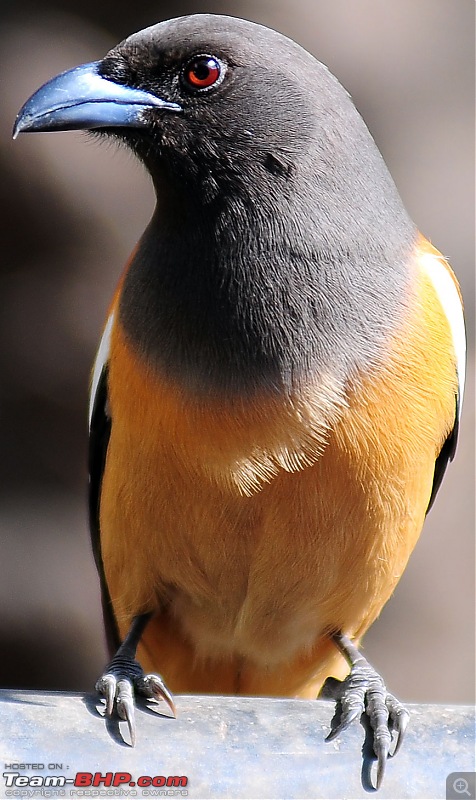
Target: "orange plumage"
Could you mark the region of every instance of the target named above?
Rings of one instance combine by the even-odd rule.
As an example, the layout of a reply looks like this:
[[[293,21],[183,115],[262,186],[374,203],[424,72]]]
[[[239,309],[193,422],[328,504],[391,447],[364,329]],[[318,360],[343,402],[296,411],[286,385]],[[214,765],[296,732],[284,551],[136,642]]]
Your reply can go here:
[[[343,395],[336,390],[331,374],[285,404],[265,396],[247,403],[194,399],[147,368],[124,337],[120,324],[113,325],[109,366],[109,401],[113,423],[101,498],[101,544],[107,582],[121,631],[125,635],[133,616],[149,609],[159,612],[146,629],[138,655],[145,669],[160,670],[172,690],[181,691],[315,696],[327,675],[342,673],[344,661],[324,635],[338,628],[359,640],[377,616],[398,582],[421,530],[430,497],[435,460],[454,423],[456,378],[451,329],[431,281],[421,266],[423,255],[437,252],[422,238],[415,254],[406,320],[389,345],[385,360],[366,376],[356,376]]]

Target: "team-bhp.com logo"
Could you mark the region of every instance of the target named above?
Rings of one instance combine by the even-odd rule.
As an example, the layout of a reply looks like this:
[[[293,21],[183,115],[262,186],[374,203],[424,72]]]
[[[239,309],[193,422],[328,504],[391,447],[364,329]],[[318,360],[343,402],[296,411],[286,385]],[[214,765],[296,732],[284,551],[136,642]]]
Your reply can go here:
[[[27,775],[13,770],[3,772],[6,797],[34,798],[39,797],[77,797],[86,798],[117,797],[181,797],[188,796],[188,776],[151,776],[143,775],[135,779],[130,772],[108,772],[104,773],[78,772],[72,778],[61,775]]]

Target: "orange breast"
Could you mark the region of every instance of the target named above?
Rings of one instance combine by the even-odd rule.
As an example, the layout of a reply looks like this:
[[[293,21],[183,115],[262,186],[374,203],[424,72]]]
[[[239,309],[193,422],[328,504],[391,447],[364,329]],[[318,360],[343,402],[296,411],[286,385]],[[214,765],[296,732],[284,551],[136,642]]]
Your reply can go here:
[[[326,676],[344,667],[325,634],[337,628],[359,638],[379,613],[401,575],[421,530],[431,490],[435,459],[453,423],[456,379],[450,329],[432,287],[417,261],[406,321],[388,348],[384,363],[342,387],[330,373],[288,401],[266,397],[230,402],[193,399],[159,377],[136,357],[117,322],[112,333],[110,364],[110,403],[113,423],[101,499],[101,545],[110,594],[123,634],[132,615],[150,608],[159,612],[145,633],[140,656],[145,668],[160,670],[172,690],[314,695]]]

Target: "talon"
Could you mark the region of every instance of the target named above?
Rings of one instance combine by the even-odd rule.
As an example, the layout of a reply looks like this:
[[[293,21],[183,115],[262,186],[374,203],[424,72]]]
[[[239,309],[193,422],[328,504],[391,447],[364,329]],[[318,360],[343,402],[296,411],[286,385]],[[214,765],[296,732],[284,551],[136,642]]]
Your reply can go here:
[[[374,734],[374,742],[373,746],[375,754],[377,758],[377,771],[376,788],[379,788],[383,779],[391,742],[391,736],[388,728],[379,727]]]
[[[124,679],[118,681],[117,688],[117,711],[119,716],[126,721],[128,728],[132,747],[134,747],[136,742],[136,731],[135,716],[133,698],[133,692],[131,683],[128,680]]]
[[[349,710],[341,715],[341,718],[339,723],[336,727],[332,728],[330,732],[326,737],[325,741],[331,741],[337,737],[341,733],[349,727],[349,725],[363,713],[364,708],[362,702],[362,707]]]
[[[379,752],[377,756],[377,768],[376,787],[377,791],[380,787],[384,776],[386,763],[387,763],[388,750],[381,752],[379,748]]]
[[[113,713],[115,694],[116,696],[116,679],[114,675],[110,674],[106,674],[99,679],[96,684],[96,691],[104,697],[106,701],[105,714],[110,717]]]
[[[348,696],[344,695],[341,700],[342,708],[342,716],[340,726],[344,731],[355,719],[359,718],[364,711],[365,707],[365,689],[363,686],[351,692]]]
[[[172,696],[160,676],[151,673],[145,676],[140,682],[140,691],[147,696],[157,700],[163,699],[169,707],[174,717],[177,717],[176,707]]]
[[[338,728],[334,728],[336,729],[331,729],[331,730],[327,736],[325,737],[325,741],[327,742],[331,741],[336,738],[339,732],[340,732]]]
[[[333,740],[338,736],[341,731],[341,726],[339,725],[334,728],[331,728],[331,730],[327,736],[325,737],[325,741],[328,742]]]
[[[364,706],[363,701],[361,707],[350,709],[345,713],[344,713],[339,726],[340,730],[342,731],[348,728],[350,724],[360,717],[364,710]]]
[[[397,699],[390,695],[389,694],[387,701],[389,708],[390,717],[393,723],[394,728],[396,732],[396,743],[393,751],[390,755],[390,757],[394,757],[398,752],[404,739],[405,732],[407,728],[410,718],[410,714],[400,703]],[[396,704],[392,706],[392,701]]]

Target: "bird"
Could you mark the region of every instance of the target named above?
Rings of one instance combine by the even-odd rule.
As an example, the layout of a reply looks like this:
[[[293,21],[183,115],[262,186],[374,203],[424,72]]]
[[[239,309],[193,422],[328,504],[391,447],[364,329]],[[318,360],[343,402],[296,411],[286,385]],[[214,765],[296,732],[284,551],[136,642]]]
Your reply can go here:
[[[321,62],[291,39],[257,23],[223,15],[197,14],[163,21],[126,38],[98,61],[81,65],[51,79],[22,106],[13,132],[84,130],[127,146],[151,175],[157,199],[153,214],[121,277],[109,309],[92,374],[90,408],[90,512],[92,544],[99,572],[111,660],[96,685],[109,713],[126,719],[133,745],[136,735],[134,704],[138,695],[165,700],[175,714],[173,693],[187,692],[316,698],[323,686],[338,704],[328,739],[338,735],[364,712],[371,723],[379,787],[390,750],[399,747],[410,715],[359,649],[361,640],[398,584],[456,447],[465,373],[465,336],[461,294],[449,263],[412,222],[374,140],[347,91]]]

